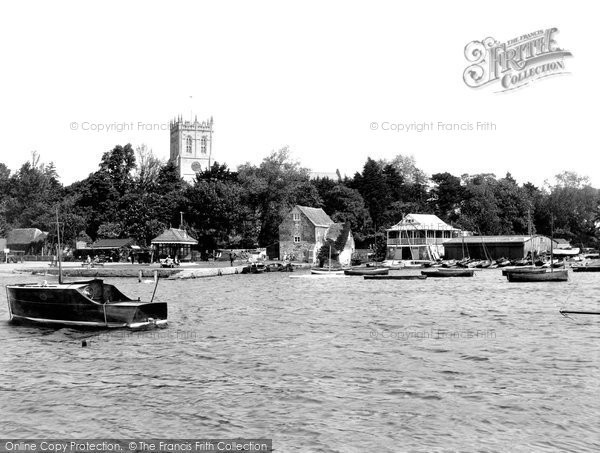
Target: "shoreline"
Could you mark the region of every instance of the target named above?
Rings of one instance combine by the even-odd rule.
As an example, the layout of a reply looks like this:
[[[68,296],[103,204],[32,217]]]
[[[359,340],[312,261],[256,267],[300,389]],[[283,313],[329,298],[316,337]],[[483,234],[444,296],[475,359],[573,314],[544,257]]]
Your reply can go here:
[[[83,266],[78,262],[68,262],[62,264],[62,274],[66,277],[101,278],[154,278],[183,279],[242,274],[252,263],[245,263],[232,266],[223,266],[224,262],[183,263],[180,267],[172,268],[163,268],[156,265],[134,265],[126,263],[106,263],[102,266],[88,268]],[[25,274],[58,276],[58,267],[35,265],[36,261],[21,263],[0,264],[0,275]],[[309,263],[291,263],[295,269],[310,268]]]

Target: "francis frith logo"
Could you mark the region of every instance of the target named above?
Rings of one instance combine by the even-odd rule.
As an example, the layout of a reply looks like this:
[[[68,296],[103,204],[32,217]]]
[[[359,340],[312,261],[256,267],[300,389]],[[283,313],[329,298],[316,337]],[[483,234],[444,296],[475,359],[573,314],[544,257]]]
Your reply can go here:
[[[501,86],[499,91],[507,91],[522,87],[534,81],[547,77],[566,73],[565,58],[572,56],[571,52],[559,48],[556,41],[557,28],[547,28],[523,35],[505,42],[501,43],[490,37],[486,38],[481,41],[473,41],[465,46],[464,54],[469,63],[463,74],[465,84],[473,89],[497,83]]]

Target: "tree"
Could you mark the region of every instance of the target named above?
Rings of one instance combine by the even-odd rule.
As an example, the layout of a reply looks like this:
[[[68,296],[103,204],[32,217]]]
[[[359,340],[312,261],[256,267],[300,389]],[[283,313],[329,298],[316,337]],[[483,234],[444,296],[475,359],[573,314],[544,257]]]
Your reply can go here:
[[[447,222],[453,222],[458,219],[461,201],[464,197],[464,188],[461,184],[461,179],[447,172],[432,175],[431,179],[434,185],[430,192],[430,197],[429,202],[435,214]]]
[[[186,197],[188,201],[188,215],[189,221],[193,228],[200,246],[203,250],[228,247],[235,247],[241,244],[252,247],[256,245],[254,237],[245,230],[245,221],[248,216],[248,212],[242,202],[244,191],[240,183],[234,178],[225,165],[221,166],[215,163],[211,169],[198,174],[193,186],[189,187],[186,192]]]
[[[336,247],[335,241],[331,238],[327,238],[324,243],[319,250],[317,254],[317,259],[319,262],[319,267],[323,267],[324,263],[331,258],[331,262],[337,261],[340,253]]]
[[[594,245],[598,244],[599,235],[598,224],[600,209],[600,192],[591,186],[588,179],[580,176],[573,172],[564,172],[556,176],[554,185],[546,189],[547,194],[540,207],[542,213],[539,228],[540,232],[548,235],[552,234],[551,225],[551,217],[554,221],[554,235],[567,239],[577,244]]]
[[[387,245],[386,236],[380,233],[375,235],[373,248],[374,252],[373,260],[379,262],[385,260],[387,253]]]
[[[427,187],[428,179],[426,174],[416,166],[416,161],[414,156],[408,156],[398,155],[390,162],[384,162],[394,168],[402,182],[402,195],[394,200],[408,202],[412,204],[416,207],[416,212],[420,212],[426,209],[427,195],[428,188]]]
[[[380,164],[369,157],[363,168],[362,173],[356,173],[352,183],[352,187],[358,190],[363,199],[368,210],[375,230],[383,226],[383,216],[390,199],[387,182]]]
[[[4,163],[0,163],[0,197],[3,199],[10,195],[10,186],[11,180],[10,181],[11,171]]]
[[[428,179],[425,173],[416,166],[416,161],[414,156],[406,156],[399,154],[389,163],[398,173],[406,184],[413,185],[413,184],[420,185],[425,185]]]
[[[257,237],[258,245],[265,247],[278,241],[278,228],[284,217],[294,205],[300,202],[313,204],[319,202],[314,191],[308,187],[309,181],[308,169],[301,167],[297,161],[292,160],[290,150],[286,147],[268,155],[257,168],[249,163],[239,166],[238,171],[238,179],[243,189],[243,205],[249,208],[246,222],[254,225],[247,230],[258,232]]]
[[[99,238],[119,238],[121,235],[123,229],[121,224],[116,222],[108,222],[100,225],[98,229],[98,234],[97,232]]]
[[[164,165],[163,161],[155,156],[151,149],[150,149],[144,144],[143,144],[135,148],[136,164],[133,178],[138,185],[144,187],[149,187],[155,185],[157,182],[160,171]]]
[[[359,191],[370,213],[373,227],[371,233],[383,231],[388,227],[398,222],[403,215],[412,212],[427,212],[427,179],[424,173],[416,167],[413,157],[407,157],[400,155],[390,162],[383,160],[378,161],[368,158],[361,173],[356,173],[352,181],[348,182],[349,186]]]
[[[23,228],[36,227],[44,230],[48,227],[47,222],[48,217],[54,213],[55,207],[63,197],[63,188],[59,181],[54,165],[41,163],[39,155],[34,151],[31,162],[25,162],[9,181],[3,180],[4,189],[8,192],[6,197],[3,201],[3,207],[6,223],[17,228]],[[6,168],[1,172],[7,177]]]
[[[500,230],[501,234],[528,234],[528,226],[531,207],[531,201],[526,190],[518,185],[508,172],[506,176],[498,181],[495,187],[495,196],[499,208]]]
[[[322,208],[329,214],[333,221],[342,223],[349,222],[353,234],[362,238],[368,233],[372,223],[368,209],[366,208],[364,200],[358,191],[349,187],[343,183],[336,182],[328,178],[318,178],[311,183],[316,187],[323,204]]]
[[[496,184],[495,174],[479,174],[474,176],[464,175],[462,177],[465,187],[464,198],[461,204],[460,213],[458,223],[463,229],[480,234],[496,235],[501,233],[500,211],[495,197],[494,188]]]
[[[115,223],[115,219],[122,219],[124,213],[129,207],[130,199],[126,195],[135,189],[134,180],[132,174],[135,167],[135,153],[130,143],[124,146],[118,145],[110,151],[104,152],[98,170],[82,181],[74,183],[68,188],[68,192],[77,196],[77,205],[85,216],[87,225],[86,232],[93,238],[97,237],[99,227],[103,224]]]
[[[100,171],[109,176],[111,181],[115,187],[121,188],[131,181],[132,177],[131,173],[136,167],[135,153],[130,143],[124,146],[118,145],[110,151],[104,153],[100,163]]]
[[[213,180],[228,181],[237,181],[237,173],[230,170],[226,164],[220,164],[215,161],[212,166],[206,169],[201,171],[196,174],[196,180],[202,180],[209,181]]]

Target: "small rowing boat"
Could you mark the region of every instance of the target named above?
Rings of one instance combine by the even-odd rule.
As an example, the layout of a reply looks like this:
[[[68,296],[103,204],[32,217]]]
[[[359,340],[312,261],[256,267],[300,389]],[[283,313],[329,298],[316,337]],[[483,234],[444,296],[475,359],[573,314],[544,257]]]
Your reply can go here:
[[[393,276],[387,275],[365,275],[364,278],[366,280],[423,280],[428,277],[424,275],[391,275]]]
[[[571,315],[569,314],[576,315],[600,315],[600,311],[584,311],[564,310],[560,310],[559,312],[564,316]]]
[[[315,268],[311,269],[311,274],[316,275],[331,275],[329,276],[336,275],[344,275],[344,270],[342,269],[330,269],[318,268]]]
[[[523,267],[504,269],[502,271],[502,276],[506,276],[511,273],[543,273],[547,271],[543,268],[538,267],[534,267],[528,266],[530,267]]]
[[[388,275],[390,269],[384,268],[355,268],[353,269],[348,269],[344,270],[344,275],[355,276],[383,276]]]
[[[591,265],[587,266],[573,266],[572,268],[573,272],[600,272],[600,265]]]
[[[471,277],[475,274],[473,269],[448,269],[440,268],[442,269],[429,270],[425,270],[421,271],[421,274],[428,277]]]
[[[537,272],[533,273],[529,272],[521,273],[508,273],[507,276],[509,282],[563,282],[568,281],[568,270],[550,270],[548,271],[544,269],[541,273]]]

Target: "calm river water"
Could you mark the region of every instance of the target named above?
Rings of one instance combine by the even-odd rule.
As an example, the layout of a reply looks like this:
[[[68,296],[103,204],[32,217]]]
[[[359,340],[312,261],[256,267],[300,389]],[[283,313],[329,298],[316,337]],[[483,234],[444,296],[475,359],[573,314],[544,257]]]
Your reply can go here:
[[[424,281],[366,281],[361,278],[292,278],[286,273],[208,278],[182,281],[160,281],[156,299],[169,301],[169,327],[161,331],[100,333],[10,326],[4,290],[0,302],[0,424],[2,437],[152,438],[271,437],[276,452],[528,451],[600,451],[600,321],[593,316],[568,319],[557,313],[562,308],[598,310],[600,274],[571,274],[569,283],[509,284],[497,269],[478,272],[474,278],[432,279]],[[111,279],[125,294],[149,299],[154,285],[131,279]],[[0,275],[0,284],[41,280],[42,277]],[[89,347],[81,348],[82,338],[87,338]]]

